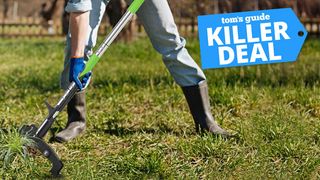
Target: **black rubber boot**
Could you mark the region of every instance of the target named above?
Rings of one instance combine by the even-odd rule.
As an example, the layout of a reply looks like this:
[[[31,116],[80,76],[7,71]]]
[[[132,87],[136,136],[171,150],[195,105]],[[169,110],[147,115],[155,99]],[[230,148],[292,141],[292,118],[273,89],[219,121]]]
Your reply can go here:
[[[212,133],[216,135],[220,135],[225,138],[231,136],[228,132],[223,129],[217,124],[212,115],[210,109],[210,104],[209,99],[207,82],[204,80],[199,83],[199,84],[194,86],[182,87],[182,89],[187,101],[192,115],[195,123],[196,131],[199,133],[201,129],[201,132],[207,131]]]
[[[67,109],[68,117],[68,121],[65,129],[60,132],[55,136],[55,140],[59,142],[67,142],[73,139],[78,136],[83,132],[85,131],[86,127],[86,106],[85,97],[85,93],[84,91],[76,94],[68,104]]]

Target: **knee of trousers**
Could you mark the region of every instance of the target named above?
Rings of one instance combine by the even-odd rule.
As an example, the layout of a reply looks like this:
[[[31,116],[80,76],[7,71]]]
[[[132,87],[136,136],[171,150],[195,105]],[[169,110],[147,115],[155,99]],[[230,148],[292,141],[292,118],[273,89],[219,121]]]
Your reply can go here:
[[[163,57],[163,61],[170,73],[173,77],[176,83],[180,86],[184,87],[189,86],[198,85],[198,83],[204,80],[206,80],[206,78],[202,70],[190,55],[185,47],[186,42],[184,38],[181,37],[181,42],[173,42],[174,46],[168,46],[172,48],[170,48],[166,47],[166,51],[161,51],[161,48],[157,50],[159,50]]]

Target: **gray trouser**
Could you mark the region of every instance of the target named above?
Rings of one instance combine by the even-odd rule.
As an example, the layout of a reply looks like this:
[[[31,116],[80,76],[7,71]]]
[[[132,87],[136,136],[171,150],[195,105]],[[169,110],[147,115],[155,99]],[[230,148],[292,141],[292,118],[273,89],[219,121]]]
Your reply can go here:
[[[163,61],[176,82],[179,85],[183,87],[196,85],[201,81],[206,79],[203,72],[189,54],[185,47],[186,41],[184,38],[180,37],[169,6],[167,0],[146,0],[137,13],[139,19],[142,23],[146,32],[150,39],[153,46],[158,52],[162,54]],[[91,50],[96,44],[98,29],[105,10],[106,5],[110,0],[69,0],[69,3],[67,4],[66,11],[71,12],[77,12],[90,11],[90,26],[85,51],[86,55],[92,54]],[[66,89],[69,83],[69,73],[70,45],[70,33],[67,37],[67,43],[65,51],[65,58],[64,69],[61,78],[61,85],[63,89]]]

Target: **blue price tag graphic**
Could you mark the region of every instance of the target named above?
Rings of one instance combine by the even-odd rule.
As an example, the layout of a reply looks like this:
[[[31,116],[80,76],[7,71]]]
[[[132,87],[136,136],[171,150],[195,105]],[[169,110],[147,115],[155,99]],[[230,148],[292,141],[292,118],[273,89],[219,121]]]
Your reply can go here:
[[[296,61],[305,40],[307,36],[307,32],[305,28],[301,23],[291,8],[284,8],[282,9],[277,9],[257,11],[223,14],[199,16],[198,21],[202,67],[203,69],[214,68],[219,68],[265,64],[288,62]]]

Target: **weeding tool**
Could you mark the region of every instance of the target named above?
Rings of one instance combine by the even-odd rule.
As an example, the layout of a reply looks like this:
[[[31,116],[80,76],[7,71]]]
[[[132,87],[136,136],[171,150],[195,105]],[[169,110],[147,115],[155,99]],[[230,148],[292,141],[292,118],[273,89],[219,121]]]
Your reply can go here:
[[[58,102],[54,107],[50,105],[46,102],[49,113],[48,115],[38,129],[35,125],[25,125],[20,129],[20,133],[27,136],[34,141],[34,148],[39,150],[42,154],[45,157],[52,163],[52,167],[50,171],[52,176],[59,176],[60,172],[63,167],[63,163],[55,152],[43,139],[51,127],[59,113],[60,113],[69,102],[78,90],[76,83],[72,82],[62,96]],[[114,40],[125,26],[132,18],[136,12],[140,7],[143,4],[144,0],[134,0],[131,4],[126,12],[105,39],[98,49],[89,59],[84,70],[80,75],[80,78],[84,76],[87,73],[93,70],[93,69],[99,61],[101,57],[105,52]]]

